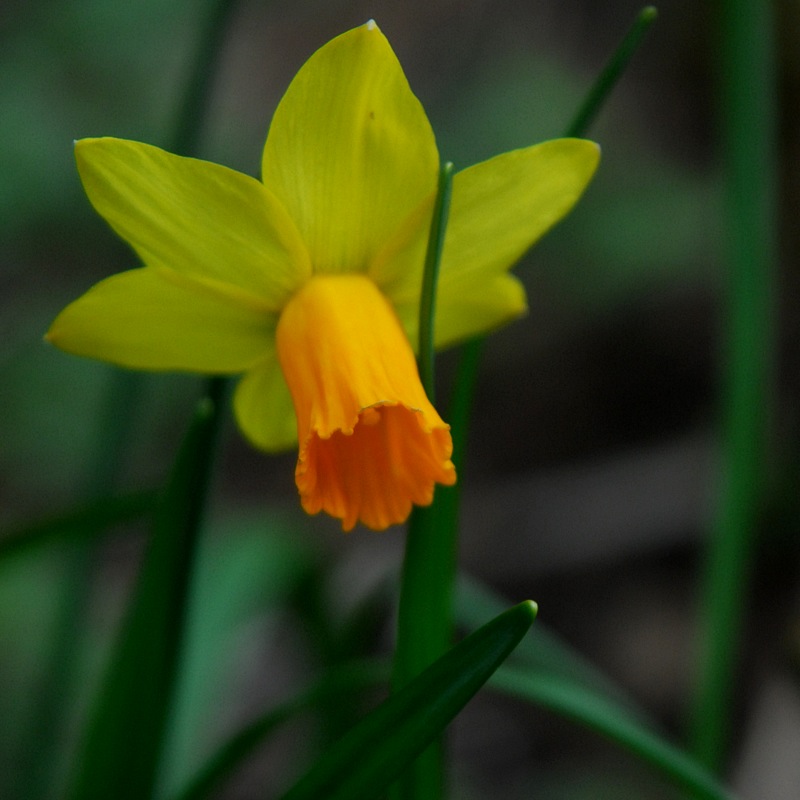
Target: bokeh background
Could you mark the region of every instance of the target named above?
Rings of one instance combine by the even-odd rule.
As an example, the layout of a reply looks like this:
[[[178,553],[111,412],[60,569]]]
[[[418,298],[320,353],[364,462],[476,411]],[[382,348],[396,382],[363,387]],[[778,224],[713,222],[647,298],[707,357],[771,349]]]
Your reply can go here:
[[[716,503],[723,305],[726,283],[718,113],[718,35],[715,3],[663,0],[657,22],[590,132],[604,150],[600,171],[580,204],[516,269],[529,290],[530,314],[492,337],[483,361],[463,485],[462,568],[517,601],[530,596],[540,603],[540,619],[632,694],[678,742],[684,737],[696,670],[698,577]],[[169,146],[209,8],[207,0],[4,0],[0,15],[0,522],[7,535],[108,492],[150,490],[164,480],[202,383],[194,376],[131,375],[54,351],[41,338],[56,313],[96,281],[136,263],[83,197],[71,151],[73,139],[107,134]],[[295,72],[314,50],[339,33],[374,17],[389,38],[430,118],[443,156],[460,168],[503,151],[560,135],[640,6],[627,0],[408,0],[404,3],[330,0],[240,0],[226,39],[199,148],[203,157],[255,175],[272,111]],[[298,609],[298,585],[335,622],[368,596],[384,611],[363,649],[388,647],[390,585],[402,553],[402,531],[341,533],[333,520],[304,517],[295,498],[292,454],[269,458],[244,444],[228,417],[200,572],[192,667],[183,686],[165,795],[237,724],[300,687],[319,665],[319,634]],[[798,279],[800,175],[800,5],[775,2],[778,37],[780,260],[775,315],[776,364],[771,415],[770,487],[753,568],[735,700],[728,777],[744,798],[791,799],[800,784],[800,623],[798,599]],[[23,549],[0,563],[0,796],[37,799],[57,794],[145,540],[133,525],[91,541],[74,537]],[[514,703],[481,696],[456,723],[454,781],[460,798],[671,798],[676,793],[630,757],[566,721]],[[255,788],[294,762],[309,729],[294,728],[227,789],[230,799],[264,796]],[[449,352],[440,358],[440,405],[445,406],[457,356]],[[63,684],[53,685],[50,667],[63,655],[69,668]],[[55,697],[67,723],[51,719],[42,699]]]

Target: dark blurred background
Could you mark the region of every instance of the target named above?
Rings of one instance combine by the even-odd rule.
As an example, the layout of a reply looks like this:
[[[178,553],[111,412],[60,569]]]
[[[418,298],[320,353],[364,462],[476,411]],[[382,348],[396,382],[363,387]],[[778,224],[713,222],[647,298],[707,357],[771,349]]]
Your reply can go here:
[[[540,603],[540,619],[620,683],[680,742],[693,689],[698,572],[715,507],[722,307],[725,291],[715,3],[663,0],[654,27],[589,134],[604,151],[599,173],[579,205],[517,268],[529,291],[530,315],[491,337],[483,363],[463,484],[463,567],[515,600],[531,597]],[[201,384],[194,376],[146,376],[135,381],[135,405],[109,405],[116,370],[59,353],[41,341],[54,314],[96,281],[137,263],[91,209],[81,190],[71,151],[73,139],[107,134],[168,146],[209,7],[206,1],[6,0],[0,8],[0,518],[8,529],[71,508],[91,495],[97,454],[115,417],[130,425],[132,442],[112,482],[118,490],[156,486],[165,476]],[[271,113],[295,72],[315,49],[339,33],[374,17],[392,44],[435,129],[441,154],[461,168],[503,151],[560,135],[641,5],[625,0],[503,0],[378,2],[243,0],[236,7],[201,140],[201,156],[256,175]],[[800,737],[798,578],[798,278],[800,175],[800,5],[777,2],[781,238],[780,293],[775,312],[777,358],[768,500],[759,542],[738,681],[729,776],[744,798],[797,798]],[[479,699],[456,726],[457,782],[463,797],[603,798],[676,796],[633,759],[574,726],[518,704]],[[258,532],[262,519],[324,560],[332,601],[346,607],[398,568],[403,532],[341,534],[333,520],[305,518],[296,503],[292,454],[270,458],[247,447],[229,421],[216,485],[210,553],[229,537],[242,548],[221,558],[241,592],[241,569],[256,550],[265,560],[247,574],[254,587],[270,569]],[[57,550],[37,550],[0,567],[0,710],[10,723],[0,737],[0,763],[20,768],[15,731],[25,727],[58,612],[64,576]],[[195,691],[220,692],[231,702],[225,720],[258,699],[268,703],[294,684],[277,663],[264,689],[262,665],[301,646],[277,623],[268,638],[261,623],[237,628],[226,675]],[[97,675],[142,539],[119,534],[95,553],[89,602],[84,608],[80,676]],[[440,358],[441,404],[445,408],[457,354]],[[208,739],[194,734],[175,760],[187,765]],[[74,704],[79,710],[92,679],[77,679]],[[245,781],[230,797],[254,797]],[[196,720],[214,726],[214,711]]]

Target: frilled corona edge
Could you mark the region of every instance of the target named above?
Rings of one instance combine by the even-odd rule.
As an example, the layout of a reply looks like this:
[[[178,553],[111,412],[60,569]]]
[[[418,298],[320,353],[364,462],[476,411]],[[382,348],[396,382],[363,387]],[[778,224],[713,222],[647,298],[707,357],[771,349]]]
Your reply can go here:
[[[450,485],[456,481],[449,427],[443,422],[423,390],[411,347],[391,305],[368,277],[357,275],[315,277],[289,301],[280,319],[276,333],[279,360],[294,402],[300,445],[295,477],[304,510],[314,514],[322,510],[342,521],[343,528],[350,531],[357,521],[377,530],[405,521],[413,504],[426,505],[432,501],[435,483]]]

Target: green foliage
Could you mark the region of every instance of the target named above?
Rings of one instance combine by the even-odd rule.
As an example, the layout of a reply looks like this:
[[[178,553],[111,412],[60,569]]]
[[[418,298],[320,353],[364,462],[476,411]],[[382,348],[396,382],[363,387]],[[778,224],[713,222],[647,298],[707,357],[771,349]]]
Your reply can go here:
[[[257,744],[271,732],[274,726],[296,714],[301,704],[293,702],[266,714],[266,720],[249,727],[250,732],[237,737],[232,745],[223,746],[229,732],[221,729],[216,738],[208,736],[224,708],[237,705],[239,683],[230,676],[246,677],[241,669],[242,651],[246,656],[249,650],[242,642],[252,639],[255,630],[266,643],[277,645],[272,634],[275,618],[289,607],[293,596],[319,558],[318,553],[298,531],[275,513],[267,519],[260,515],[235,515],[219,521],[200,541],[194,579],[190,587],[188,619],[170,723],[165,740],[160,792],[172,796],[198,772],[206,774],[201,784],[207,785],[225,764],[250,752],[247,743]],[[224,753],[210,758],[222,746]]]
[[[728,740],[730,706],[744,610],[749,592],[750,566],[767,489],[768,435],[773,410],[774,363],[777,352],[773,319],[776,312],[776,278],[778,258],[777,212],[776,203],[779,176],[777,164],[777,77],[774,61],[773,13],[768,5],[727,0],[721,26],[721,87],[724,152],[726,157],[726,237],[729,274],[723,406],[724,463],[716,523],[705,576],[700,670],[692,733],[694,754],[711,770],[721,768]]]
[[[91,717],[85,742],[77,761],[75,777],[68,795],[76,800],[106,797],[140,799],[152,796],[159,769],[166,723],[171,707],[184,630],[188,594],[218,423],[218,413],[212,400],[207,398],[199,403],[193,422],[179,454],[167,489],[157,511],[152,535],[129,610],[120,634],[105,681]]]
[[[434,739],[514,649],[533,621],[536,613],[536,604],[527,601],[505,612],[462,641],[368,715],[315,763],[309,772],[284,796],[283,800],[309,800],[324,797],[334,800],[375,796],[391,784],[406,765]]]

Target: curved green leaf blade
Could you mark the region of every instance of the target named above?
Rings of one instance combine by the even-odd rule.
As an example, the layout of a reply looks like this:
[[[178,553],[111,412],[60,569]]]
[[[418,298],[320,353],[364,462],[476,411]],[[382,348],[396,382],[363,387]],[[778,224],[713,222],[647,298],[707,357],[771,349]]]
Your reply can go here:
[[[606,737],[656,768],[677,784],[689,792],[695,800],[733,800],[733,795],[727,792],[700,763],[653,732],[609,700],[570,680],[524,670],[517,666],[503,666],[492,677],[490,684],[495,689],[529,701],[583,725]]]
[[[351,800],[356,797],[374,797],[388,787],[402,771],[444,728],[512,652],[529,628],[536,614],[536,605],[529,600],[508,610],[466,638],[367,716],[326,753],[296,785],[284,796],[283,800]]]
[[[532,703],[582,725],[614,742],[657,769],[678,785],[689,791],[696,800],[731,800],[732,796],[695,760],[654,731],[654,724],[619,687],[546,629],[538,625],[514,652],[513,657],[500,667],[490,679],[489,687]],[[475,618],[493,613],[504,606],[503,599],[474,581],[463,579],[459,586],[457,613],[459,621],[469,627],[475,627]]]

